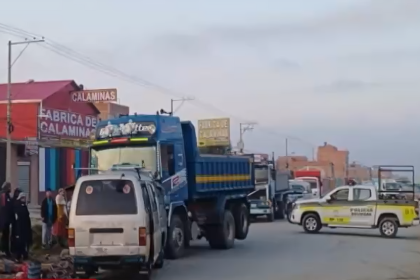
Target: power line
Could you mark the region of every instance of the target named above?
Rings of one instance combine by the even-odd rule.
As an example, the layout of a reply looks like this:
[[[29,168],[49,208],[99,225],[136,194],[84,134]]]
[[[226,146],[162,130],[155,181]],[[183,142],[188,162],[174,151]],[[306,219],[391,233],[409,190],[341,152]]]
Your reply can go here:
[[[50,39],[45,39],[45,43],[40,46],[60,56],[107,75],[142,87],[154,89],[163,94],[173,97],[182,98],[187,95],[177,92],[160,85],[126,73],[116,68],[94,60],[88,56],[74,50]],[[31,32],[6,24],[0,23],[0,32],[22,38],[33,37],[43,37],[41,35]],[[196,98],[195,97],[193,103],[202,107],[218,112],[239,122],[252,122],[224,111],[210,103],[202,101]],[[259,125],[259,129],[267,133],[283,138],[287,138],[290,140],[294,140],[310,146],[314,148],[315,145],[298,137],[280,133],[269,128]]]

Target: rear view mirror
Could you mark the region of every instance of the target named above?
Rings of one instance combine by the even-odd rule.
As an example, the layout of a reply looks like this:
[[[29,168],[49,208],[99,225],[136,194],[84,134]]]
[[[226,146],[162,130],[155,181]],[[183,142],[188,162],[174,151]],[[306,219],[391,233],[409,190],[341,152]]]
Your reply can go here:
[[[328,195],[323,198],[328,202],[332,200],[331,196]]]

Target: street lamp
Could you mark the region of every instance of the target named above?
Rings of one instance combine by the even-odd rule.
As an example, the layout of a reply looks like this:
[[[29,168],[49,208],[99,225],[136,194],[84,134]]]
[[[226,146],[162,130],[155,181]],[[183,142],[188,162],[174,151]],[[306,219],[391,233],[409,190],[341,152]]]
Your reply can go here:
[[[11,160],[12,145],[11,140],[11,134],[13,131],[13,127],[11,119],[11,106],[12,102],[11,91],[11,74],[12,67],[31,43],[36,43],[45,42],[44,38],[39,39],[35,38],[30,39],[26,39],[23,41],[19,41],[15,42],[9,41],[8,44],[8,72],[7,95],[7,118],[6,133],[7,137],[6,148],[6,181],[11,183],[11,169],[12,165]],[[24,48],[19,54],[13,62],[12,60],[12,47],[16,45],[21,45],[26,44]]]
[[[186,98],[176,99],[171,99],[171,108],[170,115],[173,115],[174,111],[174,110],[173,106],[174,102],[180,102],[191,101],[195,99],[190,97],[184,97]]]

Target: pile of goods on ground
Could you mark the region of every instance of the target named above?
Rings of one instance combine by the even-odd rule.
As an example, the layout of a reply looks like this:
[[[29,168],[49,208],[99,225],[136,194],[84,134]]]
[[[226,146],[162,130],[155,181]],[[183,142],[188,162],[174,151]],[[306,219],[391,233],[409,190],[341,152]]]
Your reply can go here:
[[[0,279],[72,279],[73,265],[72,260],[68,253],[68,250],[63,250],[59,257],[55,258],[45,257],[45,261],[41,262],[37,260],[30,260],[20,263],[15,262],[4,257],[5,256],[0,256]]]

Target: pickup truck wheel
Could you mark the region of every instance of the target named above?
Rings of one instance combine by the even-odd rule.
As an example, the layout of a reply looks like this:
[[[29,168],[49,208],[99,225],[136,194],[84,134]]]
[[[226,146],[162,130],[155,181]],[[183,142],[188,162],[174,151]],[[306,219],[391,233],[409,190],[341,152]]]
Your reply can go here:
[[[379,228],[380,232],[383,237],[392,238],[396,237],[398,230],[398,225],[395,218],[388,218],[386,217],[380,220]]]
[[[234,212],[233,212],[235,223],[235,238],[239,240],[243,240],[246,239],[247,235],[248,235],[250,222],[249,209],[244,203],[241,203],[240,205],[234,208]]]
[[[207,237],[210,247],[214,249],[229,249],[234,246],[235,234],[235,221],[232,212],[229,210],[225,210],[223,217],[222,224],[214,226],[209,226],[207,230]]]
[[[322,227],[322,225],[318,216],[314,214],[308,214],[304,216],[303,221],[303,229],[308,233],[315,233],[319,232]]]
[[[168,236],[165,248],[165,254],[166,258],[171,259],[176,259],[180,258],[184,255],[185,251],[185,235],[184,231],[185,227],[183,222],[180,216],[175,213],[172,217],[170,225],[168,232]]]

